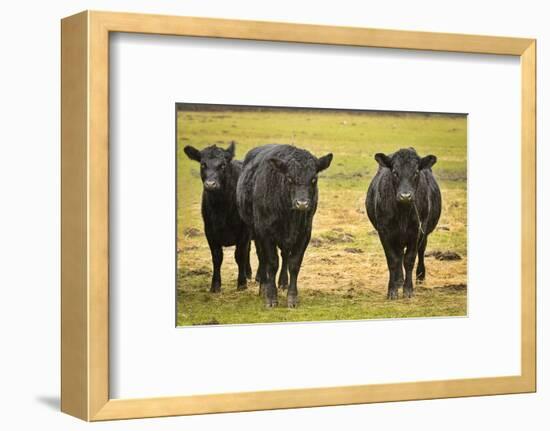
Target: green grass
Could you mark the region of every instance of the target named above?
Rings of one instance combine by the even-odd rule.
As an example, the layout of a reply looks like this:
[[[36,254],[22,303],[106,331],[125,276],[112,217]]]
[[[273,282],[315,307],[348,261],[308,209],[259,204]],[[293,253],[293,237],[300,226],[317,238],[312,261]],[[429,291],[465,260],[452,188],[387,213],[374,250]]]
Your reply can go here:
[[[453,116],[401,115],[323,111],[179,111],[177,120],[178,144],[178,325],[214,323],[243,323],[465,315],[467,306],[466,141],[466,118]],[[279,307],[273,310],[264,309],[256,283],[250,282],[248,291],[236,292],[236,265],[233,259],[233,248],[226,248],[222,271],[222,293],[215,295],[209,293],[211,271],[210,254],[203,231],[200,207],[202,187],[197,163],[189,160],[182,151],[183,146],[190,144],[200,149],[211,144],[226,146],[230,140],[237,140],[237,158],[242,159],[248,150],[264,143],[294,143],[318,156],[331,152],[335,155],[331,167],[321,175],[319,182],[320,198],[314,222],[312,243],[307,250],[298,283],[300,302],[298,309],[286,309],[285,293],[280,293]],[[443,261],[427,258],[427,281],[417,288],[416,297],[410,300],[389,301],[385,299],[388,275],[380,243],[365,214],[364,201],[368,185],[377,168],[373,155],[377,152],[390,152],[412,145],[421,155],[434,154],[439,158],[433,169],[442,190],[443,210],[438,229],[430,236],[428,250],[455,251],[463,257],[457,261]],[[258,266],[253,251],[252,256],[253,271]]]

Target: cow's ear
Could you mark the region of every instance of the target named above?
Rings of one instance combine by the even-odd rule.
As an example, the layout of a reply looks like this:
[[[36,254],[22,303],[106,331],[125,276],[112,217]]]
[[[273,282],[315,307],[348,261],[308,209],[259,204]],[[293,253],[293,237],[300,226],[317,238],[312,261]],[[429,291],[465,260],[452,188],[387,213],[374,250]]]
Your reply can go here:
[[[392,168],[392,165],[390,157],[382,153],[376,153],[374,158],[378,163],[381,167]]]
[[[329,167],[331,163],[333,158],[333,155],[334,154],[330,153],[318,159],[317,164],[317,171],[320,172],[328,168]]]
[[[188,145],[184,147],[184,151],[187,156],[192,160],[199,162],[201,161],[201,155],[200,151],[193,147]]]
[[[229,145],[225,151],[227,153],[229,160],[232,160],[235,155],[235,146],[236,142],[235,141],[231,141]]]
[[[436,162],[437,161],[437,157],[433,155],[429,155],[424,157],[420,160],[419,170],[425,169],[428,169],[432,167]]]
[[[276,157],[274,157],[269,159],[269,161],[274,168],[284,174],[288,173],[288,167],[285,161],[282,160]]]

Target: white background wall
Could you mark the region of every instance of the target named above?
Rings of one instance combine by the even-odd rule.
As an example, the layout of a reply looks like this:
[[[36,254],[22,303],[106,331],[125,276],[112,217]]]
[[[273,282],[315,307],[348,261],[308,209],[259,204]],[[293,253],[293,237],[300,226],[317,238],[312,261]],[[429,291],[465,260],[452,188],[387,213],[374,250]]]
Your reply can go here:
[[[547,2],[526,0],[519,2],[463,0],[459,2],[390,0],[384,2],[340,0],[331,2],[286,0],[256,2],[241,0],[188,0],[80,1],[35,2],[23,1],[5,2],[0,17],[0,198],[2,208],[0,215],[0,335],[2,353],[0,357],[0,422],[4,429],[26,429],[34,425],[44,429],[82,429],[89,426],[104,429],[263,429],[391,429],[423,430],[514,429],[543,430],[550,424],[550,378],[544,363],[549,340],[544,338],[550,324],[543,314],[550,309],[550,296],[544,293],[545,276],[544,265],[550,238],[542,223],[548,198],[543,199],[549,176],[544,174],[542,167],[550,163],[550,152],[545,147],[544,127],[550,120],[543,121],[545,103],[550,97],[543,75],[550,56]],[[538,38],[538,96],[539,234],[538,309],[539,391],[535,394],[365,405],[114,422],[88,425],[58,412],[59,396],[59,297],[60,170],[59,153],[60,125],[59,110],[60,18],[85,9],[110,10],[386,28],[531,37]],[[498,165],[488,162],[488,180],[498,184]]]

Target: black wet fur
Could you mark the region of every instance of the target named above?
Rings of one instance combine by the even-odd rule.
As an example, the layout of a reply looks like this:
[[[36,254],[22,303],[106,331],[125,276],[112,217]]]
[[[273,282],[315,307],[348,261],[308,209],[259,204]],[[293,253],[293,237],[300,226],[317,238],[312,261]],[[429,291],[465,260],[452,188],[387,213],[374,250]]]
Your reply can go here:
[[[272,307],[278,304],[275,277],[280,264],[277,248],[281,251],[283,263],[279,278],[279,288],[287,288],[287,303],[289,307],[296,307],[298,298],[297,279],[305,251],[311,238],[312,222],[317,207],[318,197],[317,174],[331,165],[332,153],[318,159],[307,151],[288,145],[270,144],[255,148],[246,155],[242,173],[237,184],[237,204],[241,217],[249,227],[254,239],[259,260],[260,292],[264,294],[266,306]]]
[[[439,220],[442,206],[440,189],[431,169],[438,159],[432,155],[421,158],[412,147],[387,155],[380,153],[374,155],[379,164],[379,168],[368,189],[366,200],[366,206],[368,217],[377,231],[385,253],[389,272],[388,299],[398,299],[398,289],[403,286],[403,296],[410,299],[414,294],[412,273],[417,255],[418,259],[416,274],[417,281],[423,281],[426,273],[424,261],[424,255],[429,234],[435,229]],[[403,279],[403,267],[406,271]]]
[[[249,230],[241,218],[237,209],[236,194],[237,182],[242,170],[243,163],[237,160],[233,160],[236,143],[232,142],[227,149],[220,148],[215,145],[210,146],[200,151],[191,146],[185,146],[184,151],[189,158],[200,163],[200,171],[203,184],[202,202],[201,209],[205,233],[211,252],[213,267],[213,273],[210,292],[219,292],[221,288],[221,279],[220,270],[223,259],[223,247],[236,245],[235,260],[238,266],[237,290],[242,290],[247,288],[247,278],[251,277],[250,256],[250,237]],[[207,188],[205,184],[212,185],[212,189]]]

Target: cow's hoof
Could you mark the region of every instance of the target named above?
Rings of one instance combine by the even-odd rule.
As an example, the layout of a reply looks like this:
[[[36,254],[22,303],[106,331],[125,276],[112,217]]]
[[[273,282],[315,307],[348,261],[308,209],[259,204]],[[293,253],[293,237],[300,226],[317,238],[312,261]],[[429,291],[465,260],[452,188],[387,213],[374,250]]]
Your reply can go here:
[[[398,293],[397,289],[393,290],[389,290],[387,298],[390,300],[394,300],[398,299]]]
[[[296,308],[298,304],[298,297],[294,295],[291,295],[287,296],[287,307],[290,308]]]
[[[413,298],[414,296],[414,291],[411,289],[404,289],[403,293],[403,297],[406,298]]]
[[[284,283],[280,283],[282,284],[279,284],[278,288],[281,290],[286,290],[288,288],[288,284]]]
[[[266,308],[274,308],[278,306],[278,302],[277,298],[266,298],[265,300],[265,304]]]
[[[247,282],[245,281],[243,282],[238,284],[237,287],[237,291],[242,291],[247,289]]]

